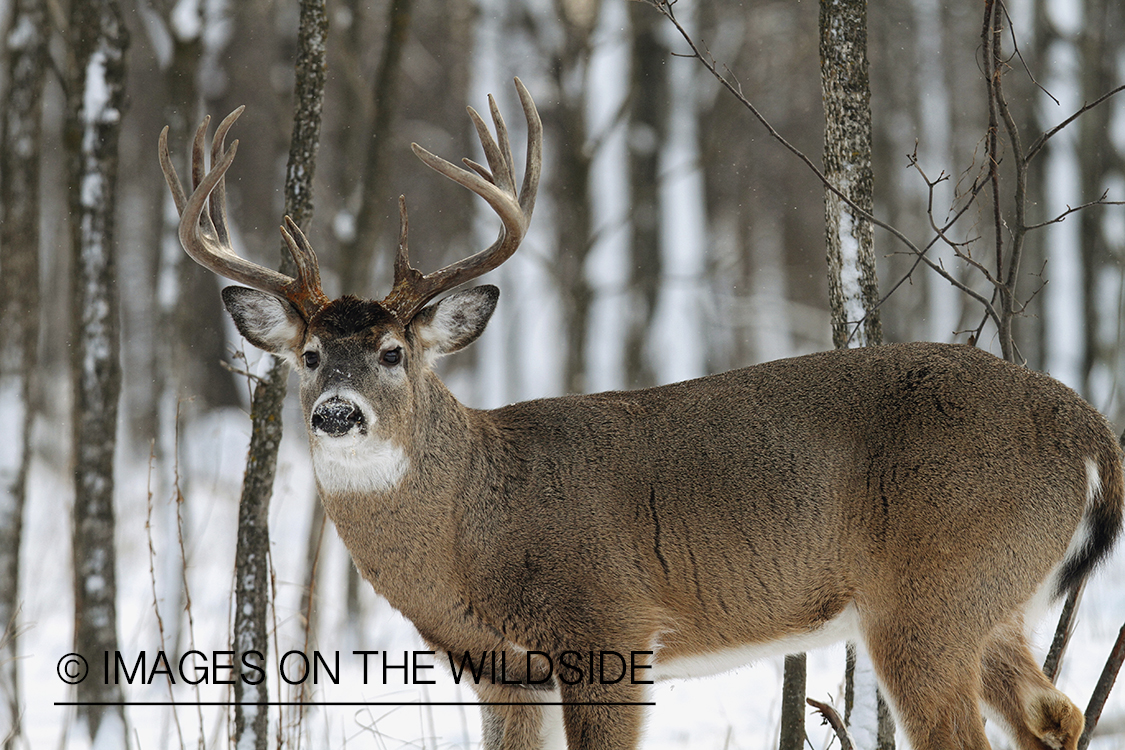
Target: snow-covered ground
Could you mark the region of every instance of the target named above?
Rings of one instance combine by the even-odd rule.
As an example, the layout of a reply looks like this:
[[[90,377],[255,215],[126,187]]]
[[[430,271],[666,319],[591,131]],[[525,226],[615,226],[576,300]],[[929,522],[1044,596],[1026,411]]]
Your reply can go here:
[[[345,626],[343,582],[348,559],[330,526],[324,546],[324,589],[319,604],[320,634],[315,644],[305,645],[298,612],[308,526],[315,497],[304,439],[290,405],[270,518],[277,594],[276,647],[269,660],[291,649],[328,654],[341,653],[340,685],[329,684],[324,674],[306,698],[317,701],[472,702],[471,691],[455,685],[449,672],[440,667],[421,673],[438,684],[402,686],[402,671],[391,670],[385,687],[374,656],[370,662],[369,685],[362,685],[362,660],[351,652],[374,649],[399,654],[424,649],[411,625],[366,591],[367,616],[361,634],[350,633]],[[244,415],[230,411],[187,429],[180,473],[188,493],[183,506],[188,529],[187,556],[193,625],[191,642],[185,634],[178,646],[163,645],[178,683],[172,694],[177,701],[228,701],[227,687],[203,683],[197,690],[178,680],[178,656],[193,647],[205,655],[209,683],[215,679],[213,652],[227,650],[237,502],[249,427]],[[55,702],[73,700],[73,691],[57,675],[60,660],[71,651],[73,609],[71,592],[69,507],[72,493],[67,476],[40,460],[34,467],[26,521],[23,560],[24,621],[29,625],[20,642],[25,731],[30,748],[87,748],[90,742],[68,729],[74,709]],[[719,677],[658,685],[654,691],[644,747],[653,750],[680,748],[776,748],[782,660],[772,659]],[[472,706],[336,706],[313,709],[304,718],[304,739],[288,747],[349,748],[432,748],[477,747],[480,733],[478,710]],[[147,527],[149,475],[145,463],[123,463],[118,479],[118,609],[120,646],[131,670],[141,650],[147,655],[145,670],[151,672],[162,642],[154,611]],[[1060,679],[1061,687],[1083,707],[1125,615],[1125,554],[1120,553],[1088,586],[1077,629]],[[127,716],[137,748],[197,747],[201,731],[207,748],[224,747],[226,729],[221,706],[182,707],[130,706]],[[166,569],[181,556],[173,534],[162,528],[169,498],[153,497],[152,523],[160,604],[166,638],[172,637],[176,605]],[[810,654],[808,695],[842,704],[843,645]],[[1125,747],[1125,693],[1118,689],[1107,706],[1102,725],[1112,733],[1094,742],[1094,748]],[[126,701],[169,701],[169,690],[164,681],[144,687],[138,678],[124,689]],[[810,711],[806,725],[813,748],[829,747],[829,732]],[[293,738],[294,709],[271,708],[271,732],[282,722],[285,736]],[[1053,612],[1040,627],[1039,641],[1047,641],[1053,628]],[[38,425],[38,444],[52,441],[52,425]],[[104,665],[91,659],[89,680],[100,677]],[[271,669],[270,688],[276,700],[277,676]],[[201,674],[186,662],[187,676]],[[286,691],[281,700],[295,700],[297,694]]]

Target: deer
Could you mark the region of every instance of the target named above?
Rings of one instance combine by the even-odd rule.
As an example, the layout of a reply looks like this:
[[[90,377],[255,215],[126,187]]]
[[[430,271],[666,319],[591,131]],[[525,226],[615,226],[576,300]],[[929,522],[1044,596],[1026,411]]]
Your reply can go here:
[[[1084,726],[1083,713],[1045,677],[1029,650],[1026,628],[1048,603],[1076,589],[1110,553],[1122,526],[1123,454],[1107,420],[1066,385],[966,344],[910,343],[816,353],[648,389],[545,398],[482,411],[460,404],[435,373],[435,361],[469,346],[484,331],[500,296],[494,285],[459,288],[508,260],[528,233],[541,169],[543,127],[527,87],[514,81],[527,125],[526,164],[519,190],[506,125],[490,95],[494,137],[482,117],[469,108],[487,163],[457,166],[412,143],[424,164],[482,197],[501,219],[493,245],[427,275],[410,266],[405,199],[399,198],[401,227],[391,291],[380,301],[345,296],[331,300],[322,292],[317,257],[302,230],[287,216],[280,231],[298,269],[294,278],[242,259],[229,241],[223,185],[238,145],[224,141],[241,108],[222,121],[212,139],[210,168],[203,163],[208,119],[199,126],[192,145],[192,192],[186,193],[171,163],[165,129],[158,143],[162,167],[180,216],[179,237],[188,256],[239,285],[223,288],[222,299],[244,340],[287,361],[296,372],[319,498],[363,578],[414,625],[423,640],[455,668],[471,666],[475,655],[499,655],[506,668],[475,683],[485,748],[637,748],[651,682],[719,673],[771,654],[790,653],[849,638],[864,643],[899,727],[917,750],[988,749],[981,710],[1003,727],[1022,750],[1074,750]],[[594,662],[609,653],[628,658],[628,679],[595,678]]]

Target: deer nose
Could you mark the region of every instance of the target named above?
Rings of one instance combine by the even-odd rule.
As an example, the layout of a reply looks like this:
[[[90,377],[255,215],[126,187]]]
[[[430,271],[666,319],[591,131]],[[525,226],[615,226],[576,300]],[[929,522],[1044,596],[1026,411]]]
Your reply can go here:
[[[357,405],[350,401],[337,397],[333,397],[326,400],[316,407],[311,418],[311,424],[314,431],[334,437],[339,437],[345,435],[355,427],[359,427],[361,433],[365,428],[365,419],[363,413]]]

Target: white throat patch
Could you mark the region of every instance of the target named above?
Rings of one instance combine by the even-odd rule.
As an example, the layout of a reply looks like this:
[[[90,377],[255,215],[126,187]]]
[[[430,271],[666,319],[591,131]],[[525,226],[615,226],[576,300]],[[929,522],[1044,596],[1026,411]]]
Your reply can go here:
[[[354,428],[342,436],[334,437],[311,429],[309,435],[314,473],[320,489],[327,494],[386,492],[397,486],[409,468],[409,460],[402,448],[390,441],[377,437],[373,430],[377,418],[364,398],[350,389],[333,389],[317,399],[317,406],[331,398],[344,398],[354,404],[363,412],[365,423],[364,429]]]
[[[382,440],[369,434],[364,435],[353,433],[337,438],[311,435],[312,461],[317,483],[323,492],[328,494],[386,492],[397,486],[409,468],[409,460],[402,448],[388,441]]]

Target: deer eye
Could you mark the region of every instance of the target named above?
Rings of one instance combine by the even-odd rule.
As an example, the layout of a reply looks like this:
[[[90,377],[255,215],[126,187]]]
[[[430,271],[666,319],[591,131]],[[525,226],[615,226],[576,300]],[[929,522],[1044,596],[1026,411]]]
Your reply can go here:
[[[316,369],[319,364],[319,353],[315,351],[306,351],[303,355],[304,363],[308,369]]]
[[[402,360],[403,353],[401,347],[397,347],[383,352],[380,358],[381,363],[387,366],[394,366],[399,364]]]

